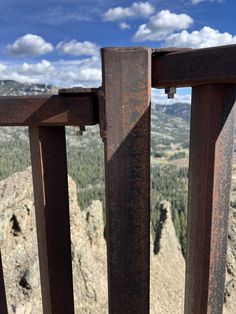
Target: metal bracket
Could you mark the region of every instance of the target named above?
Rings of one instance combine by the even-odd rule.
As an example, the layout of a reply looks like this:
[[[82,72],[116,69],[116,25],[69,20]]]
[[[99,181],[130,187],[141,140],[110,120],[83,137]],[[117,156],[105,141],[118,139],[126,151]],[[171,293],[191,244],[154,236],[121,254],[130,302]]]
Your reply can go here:
[[[100,116],[100,107],[102,107],[100,103],[101,102],[102,104],[102,98],[100,94],[101,94],[101,88],[86,88],[79,86],[76,87],[61,89],[58,91],[59,95],[63,95],[82,94],[90,94],[90,93],[94,94],[98,96],[99,110],[99,115],[101,119],[103,120],[102,117],[102,115]],[[85,131],[85,127],[84,125],[80,125],[79,128],[79,135],[82,136],[84,131]],[[101,131],[100,133],[102,137],[103,132]],[[100,124],[100,128],[101,130],[101,126]]]
[[[168,48],[158,48],[152,49],[152,55],[156,57],[156,56],[160,56],[160,57],[167,54],[172,53],[187,51],[192,50],[189,48],[179,48],[172,47]],[[176,93],[176,87],[165,86],[165,94],[167,94],[168,99],[174,99],[174,97]]]
[[[167,94],[169,100],[170,99],[174,99],[174,95],[176,94],[176,88],[174,87],[166,87],[165,90],[165,94]]]

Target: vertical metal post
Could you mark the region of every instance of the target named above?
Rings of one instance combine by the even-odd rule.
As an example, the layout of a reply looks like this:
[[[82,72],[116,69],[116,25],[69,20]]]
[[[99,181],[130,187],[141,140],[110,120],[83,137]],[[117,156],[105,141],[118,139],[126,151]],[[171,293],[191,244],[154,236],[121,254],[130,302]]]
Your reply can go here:
[[[7,308],[7,304],[5,288],[4,280],[3,269],[1,255],[1,251],[0,253],[0,313],[3,314],[7,314],[8,312]]]
[[[43,308],[44,314],[74,314],[73,295],[71,252],[69,214],[68,188],[65,131],[65,127],[30,127],[29,130],[33,177],[35,205],[36,211],[36,220],[38,240],[40,270]]]
[[[225,276],[225,268],[227,245],[227,237],[228,215],[230,196],[234,125],[234,105],[236,98],[236,85],[204,85],[193,88],[192,97],[190,148],[189,187],[188,230],[187,259],[186,277],[185,298],[185,314],[222,314]]]
[[[102,50],[103,87],[105,104],[100,121],[103,128],[102,133],[105,144],[106,197],[106,234],[108,258],[109,314],[144,314],[149,312],[150,231],[150,106],[151,82],[151,50],[143,48],[108,48]]]

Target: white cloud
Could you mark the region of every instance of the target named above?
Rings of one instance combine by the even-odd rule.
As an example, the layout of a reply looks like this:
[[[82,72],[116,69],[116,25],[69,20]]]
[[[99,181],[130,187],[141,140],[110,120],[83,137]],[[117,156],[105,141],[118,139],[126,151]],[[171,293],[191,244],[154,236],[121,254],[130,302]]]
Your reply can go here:
[[[64,6],[60,4],[62,1],[59,2],[59,0],[57,5],[53,5],[48,7],[47,10],[43,10],[39,13],[37,15],[35,18],[39,21],[44,20],[47,24],[56,26],[59,25],[70,22],[81,22],[90,21],[91,19],[91,8],[90,10],[82,8],[81,3],[76,5],[76,3],[73,4],[75,5],[68,5]],[[77,0],[76,0],[75,2],[81,2]],[[49,0],[50,1],[45,1],[47,2],[51,1]]]
[[[10,80],[8,79],[16,80],[20,82],[42,83],[49,84],[53,84],[59,87],[84,86],[85,87],[98,87],[101,83],[101,73],[100,58],[96,56],[88,58],[81,60],[62,60],[51,62],[44,60],[40,62],[36,63],[10,64],[0,64],[0,80]]]
[[[199,3],[208,1],[209,2],[216,2],[220,3],[223,1],[221,0],[191,0],[191,3],[194,4],[194,5]]]
[[[31,34],[27,34],[19,38],[12,44],[8,44],[6,49],[8,53],[14,56],[34,56],[41,55],[52,52],[53,51],[53,47],[51,43],[46,42],[42,37],[35,35]]]
[[[91,56],[98,55],[100,47],[98,46],[94,43],[88,41],[80,42],[79,42],[75,40],[72,40],[68,42],[61,42],[57,45],[57,49],[64,54],[67,54],[76,56],[80,56],[84,55]]]
[[[193,4],[197,4],[201,2],[207,1],[209,0],[191,0],[192,5]]]
[[[34,64],[24,63],[19,67],[18,72],[19,74],[26,75],[30,75],[35,76],[42,75],[47,71],[53,71],[54,68],[50,62],[46,60],[42,60],[41,62]]]
[[[149,16],[155,12],[155,8],[148,2],[134,2],[130,7],[126,7],[124,8],[120,6],[119,7],[111,8],[106,12],[104,14],[104,19],[107,21],[116,21],[122,19],[133,17],[145,17]]]
[[[151,17],[148,23],[140,25],[138,29],[133,38],[136,41],[144,41],[148,40],[153,41],[157,41],[165,39],[165,37],[178,30],[187,29],[193,22],[192,18],[186,14],[177,14],[173,13],[168,10],[162,10],[155,15]]]
[[[179,33],[173,34],[168,37],[165,41],[164,46],[186,47],[197,48],[201,48],[215,46],[225,45],[232,44],[236,44],[236,36],[234,36],[226,32],[225,33],[221,33],[217,30],[206,26],[201,29],[202,30],[197,31],[197,30],[190,32],[189,32],[185,30]]]
[[[0,64],[0,73],[6,69],[6,66],[4,64]]]
[[[121,22],[119,25],[122,30],[129,29],[130,29],[130,25],[125,22]]]

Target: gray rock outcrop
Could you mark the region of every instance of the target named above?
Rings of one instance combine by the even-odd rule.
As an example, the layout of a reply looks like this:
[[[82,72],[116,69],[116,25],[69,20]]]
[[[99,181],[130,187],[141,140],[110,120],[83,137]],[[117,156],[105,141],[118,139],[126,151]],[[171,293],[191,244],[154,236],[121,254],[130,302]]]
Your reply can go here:
[[[26,172],[17,173],[0,183],[0,244],[2,255],[9,313],[24,314],[41,314],[42,312],[36,231],[31,174],[30,168]],[[102,205],[99,201],[95,201],[85,211],[81,211],[77,203],[77,193],[76,186],[73,180],[69,178],[70,211],[74,287],[74,293],[76,314],[107,314],[107,279],[106,256],[106,244],[104,238],[104,227]],[[163,217],[158,253],[154,255],[154,246],[151,242],[151,314],[183,314],[184,289],[184,278],[185,264],[172,222],[169,202],[163,202],[161,206]],[[233,314],[235,310],[235,283],[236,265],[235,261],[236,225],[236,210],[231,209],[231,215],[227,268],[228,272],[226,282],[225,307],[224,314]]]
[[[31,173],[29,169],[28,171],[15,174],[9,178],[0,183],[0,193],[1,197],[0,208],[0,240],[9,313],[26,314],[40,314],[42,313],[37,244]],[[103,223],[101,202],[95,200],[86,211],[82,212],[78,206],[77,201],[77,193],[75,184],[69,177],[71,234],[73,258],[74,292],[76,313],[100,314],[107,313],[107,300],[105,242],[103,238]]]
[[[171,217],[171,210],[169,202],[162,202],[160,207],[164,214],[165,218],[162,223],[162,228],[160,236],[160,241],[158,254],[154,255],[153,252],[153,245],[151,245],[151,314],[182,314],[184,307],[184,283],[185,263],[182,255],[180,246],[176,236],[174,226]]]
[[[227,260],[226,264],[227,270],[226,274],[225,293],[225,301],[224,314],[231,314],[235,313],[236,309],[236,209],[231,207],[230,209],[229,218],[229,223],[228,244]]]

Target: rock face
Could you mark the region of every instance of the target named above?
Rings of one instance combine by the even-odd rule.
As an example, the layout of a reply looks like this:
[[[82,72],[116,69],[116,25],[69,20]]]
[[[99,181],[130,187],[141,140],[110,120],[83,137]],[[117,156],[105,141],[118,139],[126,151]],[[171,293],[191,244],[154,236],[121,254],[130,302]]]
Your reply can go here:
[[[153,254],[154,248],[153,244],[151,246],[151,314],[182,314],[184,307],[184,283],[185,263],[182,255],[180,246],[177,239],[171,217],[171,210],[169,202],[163,202],[160,207],[161,209],[161,216],[165,218],[162,221],[162,228],[160,236],[159,250],[157,254]]]
[[[224,314],[231,314],[235,313],[236,305],[236,209],[230,207],[229,222],[228,247],[227,258],[227,264],[226,262],[227,270],[226,276],[225,293],[225,303]]]
[[[0,192],[1,196],[0,209],[0,244],[1,248],[9,313],[26,314],[42,314],[38,258],[33,197],[31,174],[30,170],[27,171],[15,174],[9,178],[0,183]],[[69,177],[71,223],[71,232],[73,264],[74,290],[76,313],[100,314],[107,313],[107,292],[105,242],[103,236],[103,220],[101,203],[94,201],[92,205],[86,211],[82,212],[77,204],[77,195],[75,183]]]
[[[4,271],[9,313],[42,313],[40,294],[40,287],[38,274],[37,247],[37,242],[35,228],[32,184],[29,170],[26,172],[16,174],[0,183],[0,192],[1,196],[0,207],[0,241]],[[26,274],[28,286],[21,283]]]
[[[0,207],[0,241],[5,279],[9,313],[26,314],[42,314],[37,244],[31,175],[30,168],[27,171],[15,174],[0,183],[0,192],[1,196]],[[108,314],[107,294],[106,247],[104,237],[104,226],[102,212],[102,204],[98,201],[94,201],[88,209],[82,212],[78,206],[76,185],[69,177],[71,234],[74,284],[75,314]],[[158,253],[154,255],[154,246],[151,242],[151,314],[183,314],[184,286],[184,271],[185,265],[171,218],[170,206],[169,202],[163,202],[161,208],[162,223],[158,248]],[[234,223],[231,227],[229,251],[227,264],[228,272],[226,290],[226,301],[225,314],[233,314],[235,310],[235,257],[235,239],[236,235],[235,210],[230,213],[234,218]]]

